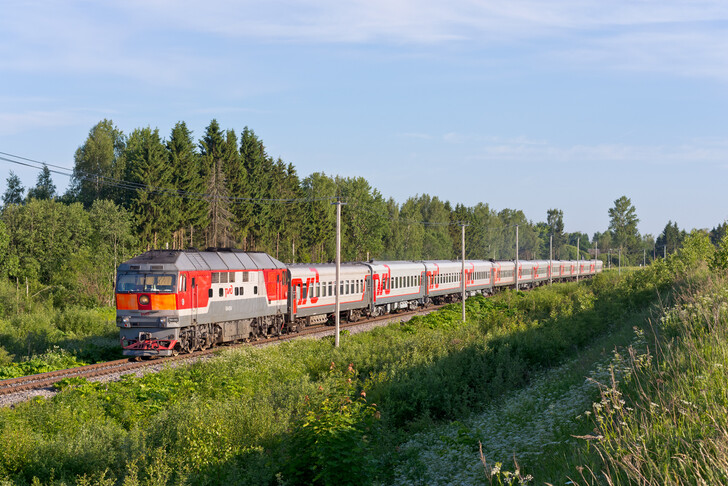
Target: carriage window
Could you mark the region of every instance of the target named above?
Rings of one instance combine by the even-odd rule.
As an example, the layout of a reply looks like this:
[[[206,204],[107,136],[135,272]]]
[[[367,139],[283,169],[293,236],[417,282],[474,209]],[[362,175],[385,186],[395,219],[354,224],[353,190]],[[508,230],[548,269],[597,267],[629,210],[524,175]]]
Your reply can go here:
[[[186,281],[186,275],[181,275],[180,280],[180,291],[185,291],[187,290]]]
[[[211,288],[208,291],[208,298],[212,298],[213,296],[213,292]]]
[[[235,283],[236,279],[236,273],[232,272],[230,274],[229,272],[229,277],[228,282],[231,283]]]
[[[257,296],[258,290],[258,286],[254,286],[254,294],[256,294]]]
[[[221,286],[221,288],[219,288],[219,297],[223,297],[224,290]]]
[[[243,272],[242,275],[242,282],[249,282],[249,272]]]
[[[240,295],[239,294],[239,288],[237,287],[235,287],[234,294],[236,296]]]

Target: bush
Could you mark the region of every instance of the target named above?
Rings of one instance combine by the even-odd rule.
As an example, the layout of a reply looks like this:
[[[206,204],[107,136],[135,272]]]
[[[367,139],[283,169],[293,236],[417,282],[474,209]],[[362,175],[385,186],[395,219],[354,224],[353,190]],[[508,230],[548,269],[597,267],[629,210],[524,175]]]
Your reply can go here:
[[[334,384],[334,389],[322,396],[306,397],[306,404],[303,414],[295,421],[288,447],[288,455],[284,471],[287,479],[297,484],[320,484],[329,486],[353,484],[367,484],[371,479],[371,470],[369,462],[372,458],[371,436],[374,422],[379,416],[375,404],[368,404],[365,391],[358,392],[358,382],[356,372],[351,364],[345,373],[338,372],[332,361],[330,378]],[[324,389],[322,385],[319,391],[323,395]]]

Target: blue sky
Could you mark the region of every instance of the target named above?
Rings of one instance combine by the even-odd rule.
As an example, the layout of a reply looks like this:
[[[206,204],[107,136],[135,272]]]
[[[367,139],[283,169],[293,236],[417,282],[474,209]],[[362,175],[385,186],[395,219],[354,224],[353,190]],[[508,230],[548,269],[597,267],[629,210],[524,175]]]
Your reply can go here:
[[[198,139],[212,118],[239,132],[247,125],[265,142],[269,154],[294,164],[302,177],[316,171],[365,178],[384,195],[400,202],[420,192],[469,206],[484,201],[495,209],[521,208],[533,222],[545,220],[547,208],[563,209],[566,231],[603,232],[608,226],[608,209],[624,194],[636,205],[640,232],[658,235],[670,219],[683,228],[711,228],[728,218],[728,122],[728,1],[604,0],[415,1],[377,0],[246,1],[210,0],[204,2],[160,0],[62,1],[4,0],[0,20],[0,151],[72,168],[74,153],[94,124],[107,117],[126,133],[145,126],[157,127],[165,138],[177,121],[185,121]],[[0,161],[0,192],[11,169],[19,175],[26,187],[35,185],[38,172]],[[53,179],[61,192],[68,186],[68,179],[57,174]]]

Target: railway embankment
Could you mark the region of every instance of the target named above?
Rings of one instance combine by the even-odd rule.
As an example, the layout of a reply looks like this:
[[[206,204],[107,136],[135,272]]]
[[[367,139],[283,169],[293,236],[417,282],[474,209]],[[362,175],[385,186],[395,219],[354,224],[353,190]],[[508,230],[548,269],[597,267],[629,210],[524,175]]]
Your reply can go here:
[[[586,283],[556,285],[529,292],[504,292],[490,299],[468,299],[466,323],[457,305],[420,318],[355,335],[343,335],[340,349],[333,348],[331,339],[301,340],[263,349],[244,348],[223,352],[218,358],[109,383],[74,382],[50,399],[37,399],[0,412],[0,476],[14,482],[129,484],[227,483],[234,484],[424,484],[496,480],[540,484],[555,478],[597,485],[609,474],[629,484],[631,463],[623,454],[630,444],[618,442],[632,429],[637,444],[639,427],[662,426],[665,434],[654,436],[645,451],[669,441],[676,430],[702,437],[704,464],[693,471],[703,475],[720,443],[719,407],[682,430],[646,421],[651,402],[673,412],[664,418],[693,413],[705,404],[686,380],[667,388],[666,362],[668,346],[691,346],[676,318],[694,315],[696,335],[707,334],[700,318],[716,315],[720,322],[725,284],[710,282],[701,271],[711,258],[697,242],[671,260],[641,271],[606,273]],[[688,367],[716,383],[710,394],[719,394],[722,385],[715,364],[696,366]],[[657,468],[680,467],[679,454],[655,462]],[[675,380],[685,358],[675,353]],[[626,410],[640,411],[632,426]],[[695,307],[705,295],[713,295],[706,306]],[[674,453],[695,452],[675,444]],[[657,469],[637,469],[640,474],[656,474]],[[457,476],[465,468],[473,474]]]

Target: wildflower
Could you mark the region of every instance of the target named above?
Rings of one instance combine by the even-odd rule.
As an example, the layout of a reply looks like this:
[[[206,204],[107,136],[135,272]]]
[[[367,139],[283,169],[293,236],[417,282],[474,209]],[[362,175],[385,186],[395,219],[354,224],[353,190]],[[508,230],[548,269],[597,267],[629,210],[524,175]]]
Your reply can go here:
[[[335,368],[335,363],[332,361],[330,365],[330,370],[336,369]]]
[[[366,397],[366,395],[365,391],[362,391],[361,394],[362,397]]]

